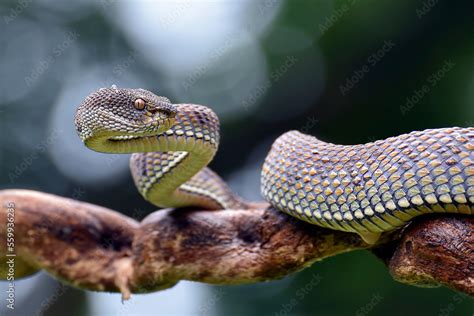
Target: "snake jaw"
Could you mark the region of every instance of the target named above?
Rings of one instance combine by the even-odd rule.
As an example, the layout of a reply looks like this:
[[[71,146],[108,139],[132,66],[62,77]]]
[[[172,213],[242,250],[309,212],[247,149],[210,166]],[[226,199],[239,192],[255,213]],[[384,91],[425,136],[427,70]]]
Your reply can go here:
[[[115,130],[109,129],[97,129],[93,131],[85,131],[80,135],[83,142],[88,148],[98,152],[109,153],[131,153],[135,152],[142,142],[141,140],[145,138],[153,138],[170,129],[174,122],[174,118],[159,119],[149,118],[149,120],[132,123],[128,122],[119,129]],[[124,123],[119,119],[115,117],[110,119],[111,122]],[[148,151],[147,149],[142,147],[142,151]],[[139,130],[141,132],[134,132]]]

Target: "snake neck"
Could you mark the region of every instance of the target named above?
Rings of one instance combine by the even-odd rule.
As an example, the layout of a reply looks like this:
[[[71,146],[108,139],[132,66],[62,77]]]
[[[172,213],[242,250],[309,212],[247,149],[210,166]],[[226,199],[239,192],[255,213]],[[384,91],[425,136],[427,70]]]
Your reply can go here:
[[[221,179],[206,167],[214,157],[218,148],[219,138],[219,122],[215,113],[207,107],[188,104],[180,104],[176,105],[178,112],[174,125],[168,130],[162,134],[152,137],[128,140],[126,150],[137,152],[131,156],[130,167],[134,181],[139,191],[144,198],[153,204],[160,207],[185,207],[190,206],[211,209],[240,208],[245,207],[245,202],[233,193]]]

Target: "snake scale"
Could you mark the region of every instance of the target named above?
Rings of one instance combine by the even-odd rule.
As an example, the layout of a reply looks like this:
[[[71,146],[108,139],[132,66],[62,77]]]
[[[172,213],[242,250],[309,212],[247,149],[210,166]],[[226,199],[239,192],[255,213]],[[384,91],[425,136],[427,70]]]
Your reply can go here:
[[[324,227],[358,234],[369,244],[375,244],[381,233],[402,227],[415,217],[427,213],[451,213],[474,214],[474,128],[453,127],[420,131],[358,145],[339,145],[323,142],[314,137],[295,131],[286,132],[275,141],[263,165],[261,177],[261,190],[264,197],[275,208],[301,220]],[[82,141],[92,150],[109,153],[132,153],[130,167],[135,184],[144,198],[159,207],[176,207],[195,206],[211,209],[236,209],[251,208],[250,204],[233,193],[222,179],[207,167],[217,151],[219,140],[219,120],[215,113],[205,106],[190,104],[172,104],[170,100],[143,89],[123,89],[114,86],[95,91],[86,98],[78,108],[75,117],[76,129]]]

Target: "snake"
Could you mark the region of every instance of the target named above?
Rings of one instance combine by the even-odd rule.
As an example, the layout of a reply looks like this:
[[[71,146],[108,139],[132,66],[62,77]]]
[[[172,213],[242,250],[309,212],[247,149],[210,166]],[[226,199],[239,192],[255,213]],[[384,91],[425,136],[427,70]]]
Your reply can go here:
[[[363,144],[350,145],[332,144],[295,130],[287,132],[276,139],[265,159],[261,173],[261,194],[272,207],[297,219],[326,228],[357,234],[368,244],[376,244],[382,233],[393,231],[409,224],[415,217],[430,213],[447,213],[474,214],[474,127],[449,127],[418,131]],[[219,145],[219,120],[215,112],[207,106],[192,104],[174,104],[167,98],[143,89],[118,88],[114,85],[91,92],[78,107],[74,119],[77,133],[87,148],[98,152],[131,154],[130,169],[135,185],[144,199],[161,208],[199,207],[212,210],[229,209],[252,209],[252,204],[235,194],[221,178],[207,166],[215,156]]]

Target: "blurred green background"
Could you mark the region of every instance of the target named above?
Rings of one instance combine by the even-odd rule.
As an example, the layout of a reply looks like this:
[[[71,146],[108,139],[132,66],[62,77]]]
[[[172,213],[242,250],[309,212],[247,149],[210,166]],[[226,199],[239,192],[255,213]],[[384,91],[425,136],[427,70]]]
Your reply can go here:
[[[234,190],[248,199],[259,200],[259,170],[273,140],[287,130],[297,129],[328,141],[346,144],[362,143],[425,128],[474,125],[474,7],[472,2],[432,0],[418,1],[359,0],[333,1],[276,0],[180,1],[87,0],[71,1],[33,0],[1,1],[0,6],[0,188],[26,188],[48,192],[106,206],[139,219],[155,209],[140,197],[133,185],[128,169],[128,155],[110,155],[95,153],[85,148],[76,136],[72,122],[75,109],[88,93],[103,86],[140,87],[168,97],[175,103],[188,102],[208,105],[218,113],[222,123],[222,139],[219,151],[211,166],[226,179]],[[360,251],[337,256],[315,264],[310,268],[279,281],[243,286],[221,287],[185,282],[168,291],[136,296],[123,305],[116,294],[88,293],[62,286],[44,273],[17,283],[17,315],[179,315],[473,315],[474,300],[444,288],[424,289],[407,286],[392,280],[383,264],[367,252]],[[5,293],[0,282],[0,300],[4,301]],[[2,303],[0,314],[8,314]]]

